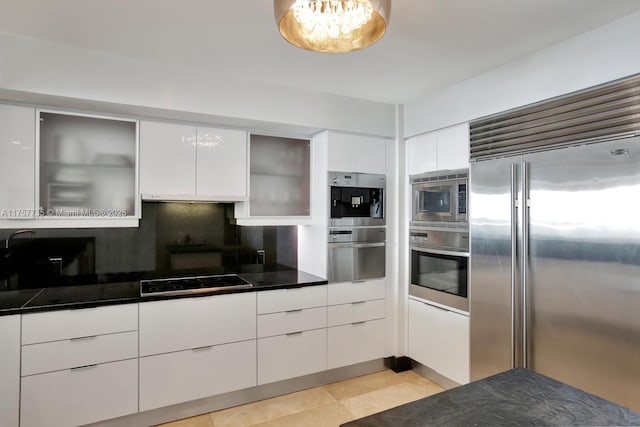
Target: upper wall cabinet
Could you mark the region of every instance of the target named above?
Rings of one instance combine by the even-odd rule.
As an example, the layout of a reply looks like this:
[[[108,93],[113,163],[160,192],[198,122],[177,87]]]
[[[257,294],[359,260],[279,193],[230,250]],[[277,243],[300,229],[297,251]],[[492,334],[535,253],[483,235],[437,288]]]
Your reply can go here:
[[[339,133],[338,132],[328,131],[328,171],[351,172],[369,173],[386,174],[386,140],[381,138]]]
[[[140,180],[142,199],[159,200],[239,201],[247,199],[247,135],[245,131],[146,121],[140,123],[140,149],[141,153]]]
[[[236,204],[235,212],[240,224],[253,224],[272,225],[304,223],[310,219],[310,197],[311,187],[310,176],[311,148],[309,139],[301,139],[251,134],[250,139],[250,198],[249,203]]]
[[[137,206],[137,168],[138,137],[137,121],[101,116],[92,116],[41,110],[39,114],[39,215],[49,217],[112,218],[139,217]]]
[[[34,206],[35,200],[35,108],[7,105],[0,105],[0,219],[33,218],[35,214]]]
[[[409,175],[439,170],[469,168],[469,130],[468,123],[463,124],[420,135],[407,139],[407,162]]]

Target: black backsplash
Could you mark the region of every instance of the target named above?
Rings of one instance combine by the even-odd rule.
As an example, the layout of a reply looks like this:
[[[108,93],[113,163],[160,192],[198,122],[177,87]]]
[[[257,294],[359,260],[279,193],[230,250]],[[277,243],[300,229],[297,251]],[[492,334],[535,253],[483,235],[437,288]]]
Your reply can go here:
[[[293,226],[263,227],[258,226],[246,227],[234,225],[234,205],[229,203],[167,203],[145,202],[142,207],[142,217],[139,228],[42,229],[36,229],[34,234],[23,234],[13,237],[10,253],[0,260],[0,289],[15,289],[130,281],[146,278],[202,274],[235,273],[297,268],[297,228]],[[264,250],[264,264],[259,264],[258,250]],[[4,230],[1,238],[5,239],[16,230]]]

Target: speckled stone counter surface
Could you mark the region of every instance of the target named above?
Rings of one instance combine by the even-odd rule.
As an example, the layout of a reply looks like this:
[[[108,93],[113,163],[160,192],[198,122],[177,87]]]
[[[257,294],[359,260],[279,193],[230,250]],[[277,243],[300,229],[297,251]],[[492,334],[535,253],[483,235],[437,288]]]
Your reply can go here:
[[[342,425],[346,427],[384,427],[471,426],[640,426],[640,414],[593,395],[529,370],[519,368],[462,386]]]

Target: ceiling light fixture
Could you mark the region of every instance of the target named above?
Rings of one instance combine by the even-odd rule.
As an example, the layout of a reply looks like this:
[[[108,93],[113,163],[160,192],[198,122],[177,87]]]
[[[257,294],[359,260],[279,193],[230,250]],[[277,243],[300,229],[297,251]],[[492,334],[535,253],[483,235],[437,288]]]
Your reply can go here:
[[[298,47],[308,50],[327,53],[342,53],[366,48],[377,41],[384,35],[390,14],[391,0],[274,0],[274,13],[281,35],[290,43]]]

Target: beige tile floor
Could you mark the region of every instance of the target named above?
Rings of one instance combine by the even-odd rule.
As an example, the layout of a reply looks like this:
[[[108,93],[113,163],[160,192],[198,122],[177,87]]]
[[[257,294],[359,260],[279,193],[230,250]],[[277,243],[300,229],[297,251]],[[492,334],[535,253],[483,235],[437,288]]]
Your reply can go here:
[[[250,426],[263,427],[335,427],[343,423],[375,413],[443,391],[444,389],[412,371],[395,373],[389,369],[379,372],[256,402],[165,424],[161,427],[246,427]]]

